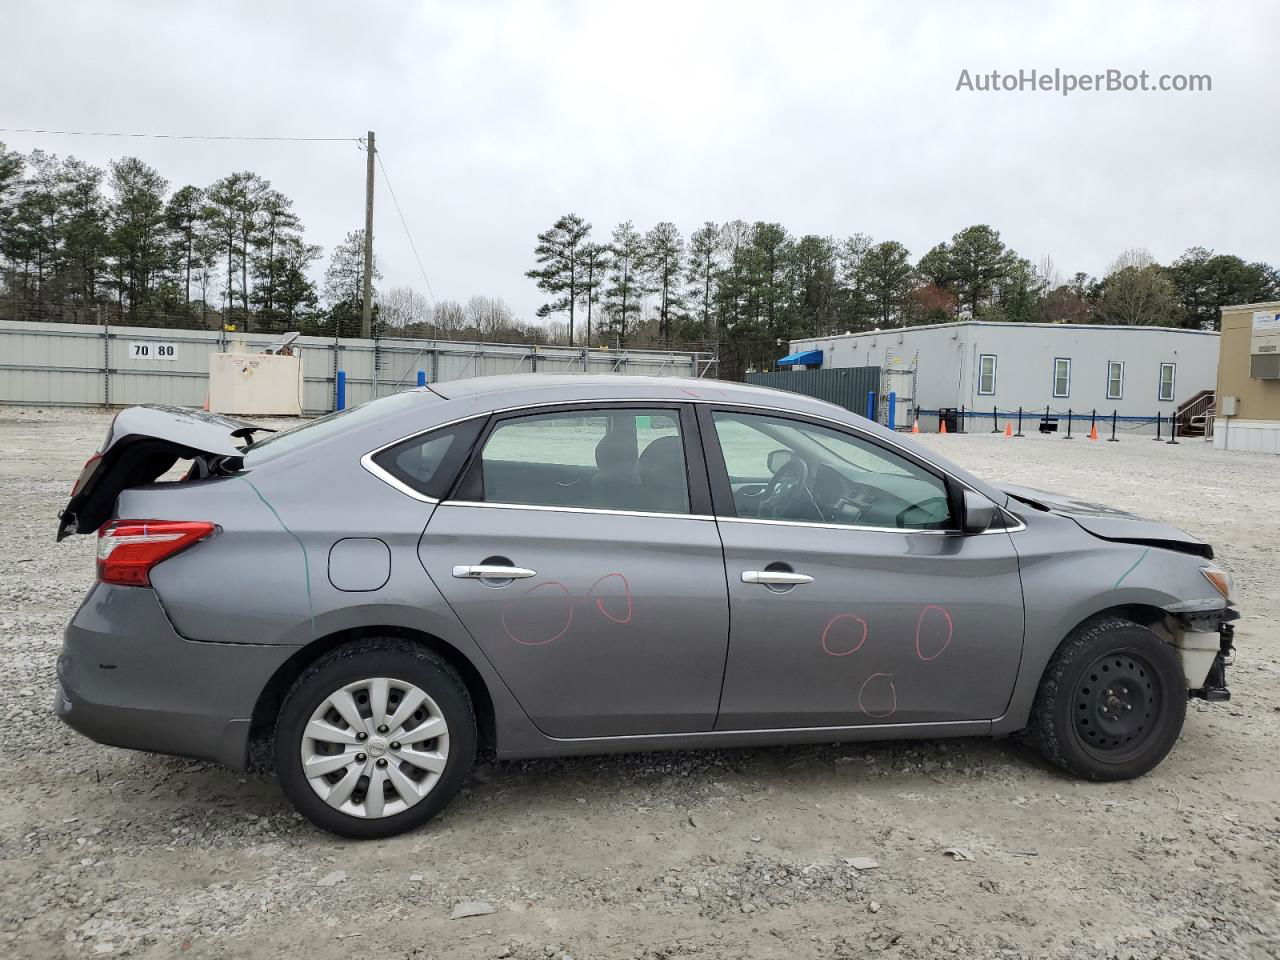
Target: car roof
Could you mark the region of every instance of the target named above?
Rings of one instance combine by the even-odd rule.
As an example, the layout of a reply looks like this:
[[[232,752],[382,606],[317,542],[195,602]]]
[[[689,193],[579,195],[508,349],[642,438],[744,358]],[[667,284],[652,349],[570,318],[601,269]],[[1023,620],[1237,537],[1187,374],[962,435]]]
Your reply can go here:
[[[512,402],[531,403],[586,399],[619,399],[718,400],[827,414],[848,412],[839,406],[789,391],[712,379],[639,375],[597,374],[514,374],[443,381],[429,385],[433,392],[447,399],[485,399],[499,406]]]

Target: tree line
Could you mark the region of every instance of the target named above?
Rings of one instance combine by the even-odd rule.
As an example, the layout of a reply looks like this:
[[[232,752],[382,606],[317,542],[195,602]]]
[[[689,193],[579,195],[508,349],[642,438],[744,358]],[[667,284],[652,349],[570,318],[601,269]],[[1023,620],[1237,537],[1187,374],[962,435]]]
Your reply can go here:
[[[770,366],[778,347],[791,339],[873,329],[947,322],[965,318],[1019,322],[1144,324],[1216,330],[1222,305],[1280,299],[1280,271],[1271,265],[1192,246],[1171,264],[1161,265],[1144,249],[1121,252],[1100,279],[1081,272],[1065,277],[1048,257],[1035,264],[1004,243],[998,230],[984,224],[967,227],[914,260],[903,243],[856,234],[842,240],[814,235],[793,236],[779,223],[706,222],[685,239],[673,223],[664,221],[641,233],[630,220],[619,224],[605,242],[593,240],[591,223],[570,212],[536,237],[534,266],[526,273],[549,298],[538,315],[563,317],[567,342],[625,344],[635,339],[670,344],[712,344],[720,351],[721,375],[736,376],[749,366]]]
[[[984,224],[967,227],[915,259],[903,243],[855,234],[846,238],[792,234],[779,222],[705,222],[686,237],[668,220],[643,231],[627,220],[597,239],[589,222],[570,212],[537,235],[529,277],[548,298],[535,317],[519,318],[501,298],[475,295],[465,302],[436,301],[406,285],[375,293],[375,331],[383,335],[578,345],[695,347],[720,351],[721,375],[734,377],[750,366],[768,366],[788,339],[968,318],[1030,322],[1098,322],[1215,328],[1221,305],[1280,299],[1280,276],[1275,267],[1194,246],[1165,266],[1140,249],[1122,252],[1101,277],[1061,274],[1049,258],[1034,264],[1004,243],[998,231]],[[270,332],[294,330],[321,335],[357,336],[361,311],[364,232],[352,231],[332,249],[321,273],[324,250],[310,242],[291,199],[258,174],[239,170],[206,185],[173,185],[136,156],[114,160],[105,169],[38,150],[25,155],[0,146],[0,317]]]
[[[38,150],[25,155],[0,146],[0,318],[115,323],[146,326],[222,328],[245,332],[299,330],[308,334],[358,336],[362,309],[363,230],[352,231],[331,251],[319,285],[314,279],[325,251],[308,240],[291,198],[252,171],[233,172],[207,185],[172,186],[157,170],[134,156],[113,161],[105,168]],[[381,296],[375,289],[375,330],[382,334],[494,339],[521,342],[547,342],[547,332],[535,323],[519,324],[507,304],[492,297],[474,297],[465,305],[447,301],[433,304],[409,288],[396,288]],[[382,279],[375,260],[373,280]]]

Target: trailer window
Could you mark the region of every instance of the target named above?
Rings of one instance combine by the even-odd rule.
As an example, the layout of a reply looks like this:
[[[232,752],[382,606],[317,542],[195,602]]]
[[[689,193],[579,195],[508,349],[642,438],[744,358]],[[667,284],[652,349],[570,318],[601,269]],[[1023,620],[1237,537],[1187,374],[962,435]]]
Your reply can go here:
[[[979,359],[978,395],[988,396],[995,395],[997,359],[995,355],[989,354],[982,354]]]

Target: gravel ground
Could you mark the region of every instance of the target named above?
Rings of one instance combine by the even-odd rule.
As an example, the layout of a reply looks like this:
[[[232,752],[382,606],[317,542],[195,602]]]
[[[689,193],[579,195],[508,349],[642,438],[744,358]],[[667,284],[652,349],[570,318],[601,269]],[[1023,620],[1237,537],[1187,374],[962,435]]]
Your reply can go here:
[[[1094,498],[1178,524],[1213,541],[1238,580],[1243,610],[1230,704],[1192,704],[1182,740],[1160,768],[1138,782],[1097,786],[1069,780],[1009,742],[969,741],[802,747],[485,764],[441,818],[408,837],[356,844],[318,833],[293,814],[268,771],[237,774],[214,765],[102,747],[76,735],[49,714],[61,630],[92,579],[92,538],[53,544],[54,517],[83,461],[104,435],[109,417],[97,411],[0,407],[0,639],[6,668],[1,676],[0,957],[215,957],[546,958],[933,957],[1280,957],[1280,693],[1280,602],[1275,549],[1280,537],[1280,459],[1128,437],[1116,445],[1050,437],[926,436],[923,440],[981,475]],[[464,902],[481,915],[449,919]]]

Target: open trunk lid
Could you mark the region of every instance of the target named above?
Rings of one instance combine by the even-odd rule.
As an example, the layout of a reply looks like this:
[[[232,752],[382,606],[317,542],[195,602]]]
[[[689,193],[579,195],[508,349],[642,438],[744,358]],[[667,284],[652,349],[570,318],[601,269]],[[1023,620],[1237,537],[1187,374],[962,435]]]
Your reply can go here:
[[[1209,544],[1172,525],[1143,518],[1128,512],[1062,495],[1014,485],[1001,484],[1000,489],[1013,498],[1038,509],[1068,516],[1088,533],[1101,539],[1131,543],[1168,549],[1213,559],[1213,550]]]
[[[192,459],[207,473],[236,469],[254,432],[266,429],[243,421],[195,409],[151,404],[126,408],[114,418],[104,443],[85,465],[72,490],[68,504],[59,515],[58,541],[74,533],[85,534],[96,532],[110,517],[119,494],[125,489],[155,481],[181,459]]]

